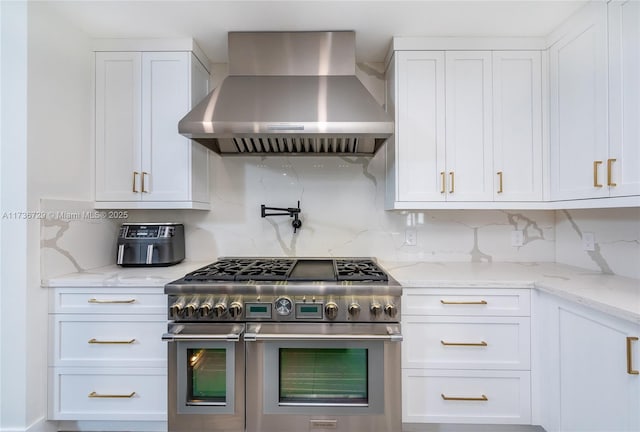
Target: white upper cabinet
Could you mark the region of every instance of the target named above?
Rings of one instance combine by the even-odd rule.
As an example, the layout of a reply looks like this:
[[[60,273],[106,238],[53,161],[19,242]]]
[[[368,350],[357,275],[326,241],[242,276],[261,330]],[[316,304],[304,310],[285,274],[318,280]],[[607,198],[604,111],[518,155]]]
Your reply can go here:
[[[539,201],[543,200],[542,133],[542,78],[541,53],[537,51],[495,51],[493,57],[493,199],[497,201]]]
[[[446,53],[446,169],[441,174],[442,188],[446,190],[448,201],[489,201],[493,200],[492,185],[492,126],[491,122],[492,100],[492,71],[491,51],[452,51]]]
[[[482,207],[488,205],[507,207],[512,204],[492,204],[496,201],[534,201],[542,199],[541,55],[539,51],[408,51],[395,51],[387,72],[387,108],[395,113],[396,133],[387,145],[387,209]]]
[[[192,52],[96,52],[96,208],[192,208],[205,209],[209,207],[208,150],[177,133],[177,122],[208,93],[208,72]]]
[[[444,200],[445,196],[441,191],[441,181],[439,173],[445,170],[445,115],[444,111],[445,89],[445,63],[444,52],[408,52],[397,52],[395,72],[397,76],[397,98],[394,98],[396,109],[396,146],[394,150],[398,168],[395,172],[397,176],[398,193],[397,200],[410,202],[419,201],[435,201]],[[391,141],[387,146],[389,151]]]
[[[556,200],[581,199],[609,196],[605,175],[608,152],[607,115],[607,37],[606,4],[594,2],[583,9],[558,32],[565,34],[550,47],[550,135],[551,157],[551,199]]]
[[[610,196],[619,196],[640,195],[640,2],[632,0],[613,0],[608,5],[609,41],[609,153],[607,163],[610,167],[608,174],[610,178]]]

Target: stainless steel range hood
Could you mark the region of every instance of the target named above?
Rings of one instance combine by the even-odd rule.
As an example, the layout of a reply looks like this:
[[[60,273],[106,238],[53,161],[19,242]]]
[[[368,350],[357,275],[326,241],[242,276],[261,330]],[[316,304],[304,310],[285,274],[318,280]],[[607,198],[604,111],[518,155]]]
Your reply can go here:
[[[373,155],[393,132],[393,120],[380,106],[355,75],[355,32],[231,32],[228,36],[229,58],[229,76],[198,105],[179,122],[178,128],[180,133],[223,155],[265,155],[279,153],[301,155]]]

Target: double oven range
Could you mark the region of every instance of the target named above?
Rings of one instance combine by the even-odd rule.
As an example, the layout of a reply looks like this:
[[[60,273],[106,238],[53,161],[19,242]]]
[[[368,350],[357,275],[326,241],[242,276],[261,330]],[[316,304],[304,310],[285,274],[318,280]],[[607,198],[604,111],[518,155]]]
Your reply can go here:
[[[371,258],[243,258],[221,259],[165,286],[168,295],[169,319],[168,331],[163,337],[168,343],[169,432],[213,431],[238,432],[299,432],[303,431],[394,432],[401,430],[400,304],[402,287]]]

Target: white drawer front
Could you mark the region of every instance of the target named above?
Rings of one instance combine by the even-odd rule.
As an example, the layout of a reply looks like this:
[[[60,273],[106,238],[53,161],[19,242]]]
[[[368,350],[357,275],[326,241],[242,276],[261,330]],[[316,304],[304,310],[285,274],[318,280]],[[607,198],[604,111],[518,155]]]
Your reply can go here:
[[[448,289],[428,288],[405,288],[403,295],[403,315],[454,315],[459,316],[463,315],[496,316],[530,316],[530,289],[499,289],[467,288],[463,289],[453,288]]]
[[[401,320],[404,339],[402,346],[402,360],[403,368],[475,369],[507,369],[526,370],[530,369],[530,319],[522,317],[422,317],[406,316]]]
[[[92,290],[80,288],[57,288],[50,295],[49,313],[85,313],[108,314],[167,314],[167,299],[163,292],[163,288],[144,288],[141,293],[139,289],[119,288],[101,288]]]
[[[50,315],[50,328],[52,345],[52,366],[95,366],[116,367],[120,366],[147,367],[166,367],[167,346],[160,338],[166,330],[166,322],[165,318],[151,315],[114,317],[109,315],[59,315]]]
[[[530,376],[529,372],[507,371],[479,371],[475,373],[470,371],[412,370],[403,370],[403,421],[410,423],[466,423],[489,424],[531,424]],[[448,398],[467,398],[476,400],[444,400],[443,395]]]
[[[50,388],[54,397],[50,397],[49,416],[50,420],[166,420],[167,400],[167,377],[162,369],[129,369],[125,370],[113,369],[75,368],[50,368]]]

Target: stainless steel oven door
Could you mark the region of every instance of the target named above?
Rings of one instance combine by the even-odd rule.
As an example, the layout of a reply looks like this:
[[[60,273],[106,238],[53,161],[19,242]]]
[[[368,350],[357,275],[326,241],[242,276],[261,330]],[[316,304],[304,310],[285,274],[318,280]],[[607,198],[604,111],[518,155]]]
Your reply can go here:
[[[298,432],[302,431],[385,432],[397,432],[401,430],[401,385],[400,342],[402,338],[399,324],[301,323],[259,323],[247,325],[245,336],[247,355],[247,373],[246,418],[247,432]]]
[[[244,324],[214,324],[187,323],[183,324],[171,324],[168,332],[162,338],[168,342],[168,432],[212,431],[219,432],[244,432],[244,369],[245,351],[241,336],[244,331]]]

